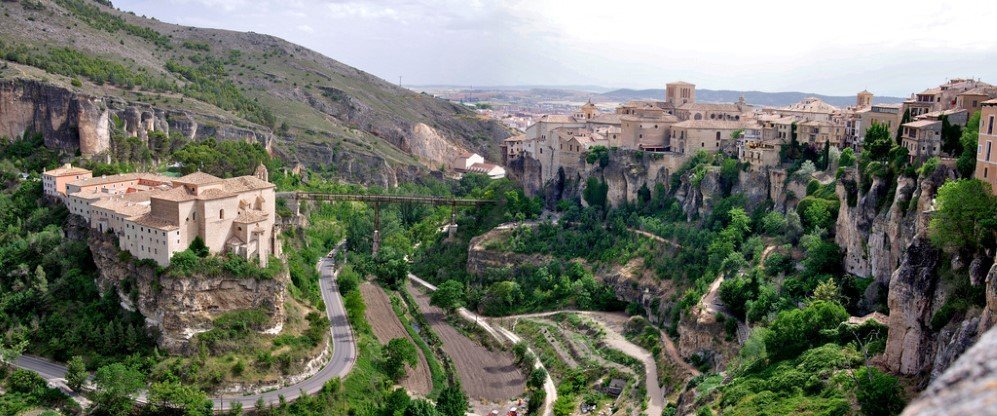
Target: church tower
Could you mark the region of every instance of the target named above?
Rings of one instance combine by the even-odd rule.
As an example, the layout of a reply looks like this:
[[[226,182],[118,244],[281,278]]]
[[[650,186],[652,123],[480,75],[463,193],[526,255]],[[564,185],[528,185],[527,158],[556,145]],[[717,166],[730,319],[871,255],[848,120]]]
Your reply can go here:
[[[856,106],[859,108],[867,108],[871,107],[873,97],[872,93],[866,90],[863,90],[857,94],[856,101]]]
[[[264,164],[260,163],[256,169],[254,175],[254,176],[263,181],[268,182],[269,182],[268,177],[268,170]]]

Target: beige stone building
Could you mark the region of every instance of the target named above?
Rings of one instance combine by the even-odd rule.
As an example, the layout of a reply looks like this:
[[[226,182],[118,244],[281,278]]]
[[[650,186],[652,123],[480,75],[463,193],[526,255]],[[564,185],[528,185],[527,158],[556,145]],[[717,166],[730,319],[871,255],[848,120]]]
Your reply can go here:
[[[874,124],[885,124],[888,131],[892,133],[896,131],[899,126],[902,119],[902,115],[901,104],[876,104],[867,109],[863,109],[856,112],[858,119],[858,124],[856,128],[856,139],[857,143],[863,143],[867,130]]]
[[[684,104],[696,102],[695,89],[695,85],[684,81],[666,83],[666,102],[675,107],[680,106]]]
[[[745,129],[746,123],[741,121],[725,120],[687,120],[677,123],[673,127],[676,143],[675,152],[683,154],[692,155],[701,150],[710,152],[727,151],[734,150],[732,145],[736,140],[731,137],[734,132]]]
[[[908,150],[909,158],[911,163],[922,162],[934,156],[939,156],[941,153],[941,138],[942,122],[934,120],[929,120],[925,119],[911,122],[903,124],[902,135],[901,133],[902,145]]]
[[[976,168],[974,177],[991,185],[991,191],[997,193],[997,152],[993,151],[994,143],[997,142],[997,99],[991,99],[981,103],[981,117],[978,140],[977,159]]]
[[[71,182],[84,179],[88,179],[92,177],[92,171],[66,164],[58,168],[43,172],[42,176],[43,182],[43,192],[45,196],[62,201],[66,198],[67,184]]]
[[[179,178],[143,173],[124,174],[77,180],[67,184],[67,204],[71,213],[88,219],[90,227],[99,232],[112,233],[117,236],[120,248],[140,259],[150,259],[165,267],[174,253],[185,250],[196,237],[201,237],[211,253],[232,253],[266,266],[270,256],[280,255],[280,250],[274,230],[275,220],[275,186],[269,182],[266,168],[261,165],[255,175],[223,179],[199,171]]]

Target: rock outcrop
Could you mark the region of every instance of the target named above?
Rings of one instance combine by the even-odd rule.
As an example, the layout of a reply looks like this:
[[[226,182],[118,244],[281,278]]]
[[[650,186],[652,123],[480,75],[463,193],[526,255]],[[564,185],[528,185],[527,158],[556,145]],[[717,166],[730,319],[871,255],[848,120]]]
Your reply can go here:
[[[270,130],[238,126],[235,121],[216,116],[155,107],[145,103],[129,102],[113,97],[96,97],[83,94],[52,84],[33,80],[9,79],[0,81],[0,136],[19,138],[26,132],[42,134],[47,147],[66,151],[72,153],[78,151],[84,156],[92,156],[106,152],[109,148],[111,131],[117,123],[126,134],[147,141],[149,133],[157,131],[167,134],[175,132],[190,140],[201,140],[211,137],[221,140],[236,140],[261,143],[268,151],[272,150],[274,137]]]
[[[534,254],[523,254],[505,251],[491,250],[487,248],[488,242],[503,238],[512,230],[506,229],[495,229],[474,238],[470,241],[468,252],[467,272],[473,275],[481,275],[490,269],[500,269],[513,268],[526,265],[540,266],[552,260],[549,256]]]
[[[107,150],[109,146],[109,112],[106,104],[102,98],[80,95],[66,89],[39,81],[19,80],[2,80],[0,84],[0,136],[18,139],[26,132],[42,134],[47,147],[74,152],[78,150],[84,155],[93,155]]]
[[[950,415],[969,416],[994,414],[997,404],[997,395],[993,394],[997,386],[997,329],[991,329],[981,337],[979,341],[956,361],[953,365],[927,387],[916,400],[905,409],[901,416],[927,416]]]
[[[283,325],[286,288],[289,277],[284,273],[273,279],[261,280],[231,276],[205,276],[175,277],[157,274],[154,266],[142,265],[121,255],[113,236],[93,232],[87,240],[99,272],[98,285],[102,292],[113,289],[117,291],[125,308],[138,311],[145,317],[147,325],[159,333],[158,346],[173,354],[191,354],[191,340],[194,335],[211,329],[215,318],[226,312],[251,309],[263,309],[270,318],[268,328],[278,328]]]

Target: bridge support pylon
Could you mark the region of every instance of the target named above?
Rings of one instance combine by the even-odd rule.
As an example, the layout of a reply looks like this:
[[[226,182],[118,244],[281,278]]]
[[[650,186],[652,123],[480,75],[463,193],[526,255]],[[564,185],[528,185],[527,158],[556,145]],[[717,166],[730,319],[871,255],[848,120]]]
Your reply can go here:
[[[380,202],[373,202],[374,214],[374,229],[373,233],[372,254],[375,258],[378,255],[381,243],[380,228]]]

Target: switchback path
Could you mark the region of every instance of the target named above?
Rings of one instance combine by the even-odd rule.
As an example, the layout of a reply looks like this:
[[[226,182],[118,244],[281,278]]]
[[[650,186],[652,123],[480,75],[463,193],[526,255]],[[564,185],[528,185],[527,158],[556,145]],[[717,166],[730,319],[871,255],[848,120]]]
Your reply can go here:
[[[302,396],[316,393],[330,380],[337,377],[342,378],[349,374],[356,360],[357,353],[355,339],[347,317],[336,279],[338,272],[334,258],[324,257],[316,264],[320,274],[319,285],[330,323],[330,330],[332,337],[333,351],[332,358],[317,373],[298,383],[262,393],[240,396],[221,396],[212,398],[215,413],[230,410],[235,403],[239,403],[243,409],[252,409],[261,400],[266,404],[277,404],[282,396],[286,402],[293,401]],[[14,366],[39,373],[51,386],[64,386],[66,370],[64,365],[29,355],[23,355],[14,361]],[[143,392],[136,400],[140,403],[148,403]],[[342,247],[341,242],[330,254],[334,256]]]

